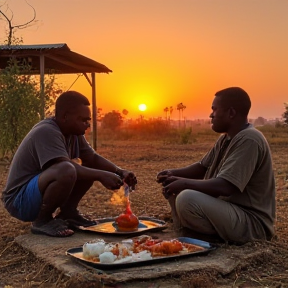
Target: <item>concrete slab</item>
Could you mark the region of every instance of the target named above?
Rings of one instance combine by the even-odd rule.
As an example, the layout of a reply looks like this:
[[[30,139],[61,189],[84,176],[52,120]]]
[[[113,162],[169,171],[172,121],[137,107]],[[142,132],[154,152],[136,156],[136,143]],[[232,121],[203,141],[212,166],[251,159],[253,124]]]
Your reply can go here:
[[[121,287],[135,287],[135,282],[138,282],[137,287],[143,287],[139,284],[144,281],[154,281],[154,283],[159,283],[157,287],[171,287],[175,288],[179,287],[177,282],[168,284],[164,281],[169,275],[169,279],[176,278],[187,273],[211,271],[224,275],[232,272],[239,265],[243,267],[250,264],[256,258],[262,257],[263,255],[272,254],[272,249],[258,245],[257,250],[252,243],[241,246],[230,246],[224,245],[211,252],[206,255],[196,256],[150,265],[114,270],[99,270],[92,267],[81,264],[72,257],[65,254],[66,251],[71,248],[81,247],[86,242],[100,237],[106,241],[115,241],[123,239],[123,237],[98,234],[94,233],[80,232],[77,231],[73,236],[65,238],[57,238],[31,234],[21,235],[16,238],[17,243],[47,263],[52,265],[66,275],[73,277],[77,277],[86,273],[89,282],[94,281],[104,284],[121,284]],[[162,231],[155,233],[148,234],[154,236],[164,239],[171,239],[175,237],[171,234]],[[133,282],[132,286],[128,284]]]

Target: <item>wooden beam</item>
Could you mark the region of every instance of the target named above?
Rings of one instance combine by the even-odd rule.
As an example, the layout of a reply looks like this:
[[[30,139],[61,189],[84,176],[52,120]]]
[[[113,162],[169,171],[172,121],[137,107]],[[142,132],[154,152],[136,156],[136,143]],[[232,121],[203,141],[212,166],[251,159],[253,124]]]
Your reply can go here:
[[[93,135],[93,148],[96,152],[97,148],[97,114],[96,97],[96,87],[95,72],[93,72],[91,73],[92,83],[92,113]]]
[[[45,118],[45,90],[44,92],[45,86],[44,80],[45,62],[45,58],[43,54],[41,54],[40,57],[40,95],[41,107],[40,116],[42,120]]]

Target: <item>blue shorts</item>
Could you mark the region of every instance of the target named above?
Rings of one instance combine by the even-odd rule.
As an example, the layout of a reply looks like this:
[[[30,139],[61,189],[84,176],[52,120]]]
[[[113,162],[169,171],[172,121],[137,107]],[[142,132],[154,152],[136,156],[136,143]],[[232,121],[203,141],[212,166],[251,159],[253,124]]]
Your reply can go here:
[[[39,214],[42,203],[42,195],[39,189],[38,185],[38,181],[40,174],[33,178],[27,183],[21,187],[18,193],[11,204],[9,211],[12,216],[20,220],[27,222],[31,222],[35,220]]]

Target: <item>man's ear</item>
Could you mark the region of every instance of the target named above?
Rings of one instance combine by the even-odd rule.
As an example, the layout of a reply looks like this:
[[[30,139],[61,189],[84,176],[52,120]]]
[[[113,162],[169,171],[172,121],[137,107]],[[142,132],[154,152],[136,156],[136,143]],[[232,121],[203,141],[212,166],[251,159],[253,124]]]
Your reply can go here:
[[[67,113],[64,113],[62,117],[62,119],[65,123],[67,119],[68,118]]]
[[[231,107],[229,108],[230,118],[234,118],[235,117],[237,113],[235,109],[233,108],[235,107]]]

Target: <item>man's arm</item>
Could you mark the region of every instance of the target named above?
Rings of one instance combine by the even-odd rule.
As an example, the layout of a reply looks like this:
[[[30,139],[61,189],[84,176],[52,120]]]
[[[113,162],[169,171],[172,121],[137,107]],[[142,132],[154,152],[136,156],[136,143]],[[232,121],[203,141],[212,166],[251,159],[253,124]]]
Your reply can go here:
[[[170,169],[164,170],[158,173],[156,179],[157,182],[162,184],[164,186],[171,182],[171,181],[168,180],[173,176],[184,178],[193,179],[203,179],[207,170],[207,168],[203,166],[200,162],[197,162],[193,164],[182,168],[174,169]],[[165,181],[167,180],[168,182]]]
[[[115,173],[119,171],[119,167],[113,163],[111,161],[96,153],[94,153],[93,158],[93,168],[97,169],[111,172],[116,174],[118,173]]]
[[[49,161],[43,166],[43,170],[47,169],[53,165],[59,163],[63,161],[67,161],[73,164],[73,165],[76,169],[77,174],[77,178],[83,180],[100,180],[99,177],[100,175],[102,178],[103,172],[111,172],[115,174],[116,171],[118,167],[114,164],[106,159],[100,156],[99,157],[98,162],[99,160],[100,164],[98,163],[99,168],[91,168],[79,165],[72,160],[68,158],[62,157],[54,158]]]
[[[240,190],[234,185],[230,182],[226,180],[219,177],[217,178],[207,179],[203,180],[191,179],[181,178],[173,176],[169,178],[172,182],[163,188],[163,193],[165,196],[174,194],[178,195],[177,194],[186,189],[195,190],[206,194],[214,197],[225,196],[229,196],[235,193],[240,193]],[[176,179],[171,179],[174,177]]]
[[[203,166],[200,162],[196,162],[191,165],[181,168],[176,169],[172,169],[170,170],[173,176],[176,176],[184,178],[195,179],[203,179],[205,175],[207,168]]]

